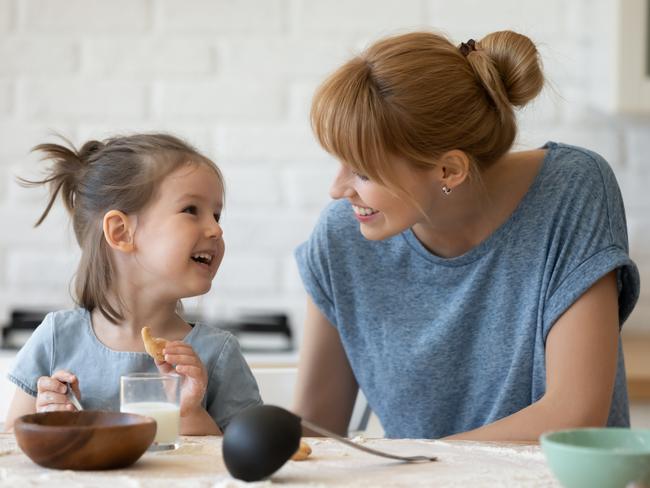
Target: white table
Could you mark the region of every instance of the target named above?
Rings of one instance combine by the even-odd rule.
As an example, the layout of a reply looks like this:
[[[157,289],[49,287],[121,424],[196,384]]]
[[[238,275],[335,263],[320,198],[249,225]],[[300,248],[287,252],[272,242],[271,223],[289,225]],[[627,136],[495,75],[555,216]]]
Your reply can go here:
[[[207,488],[266,487],[280,485],[315,488],[330,486],[347,487],[509,487],[560,487],[549,471],[539,446],[498,443],[452,442],[417,440],[356,439],[366,445],[401,454],[415,454],[424,453],[438,456],[438,462],[419,464],[404,464],[369,455],[331,440],[311,438],[305,439],[314,449],[307,461],[289,461],[268,480],[250,484],[233,479],[228,473],[221,457],[221,437],[183,437],[181,447],[173,452],[147,453],[131,467],[122,470],[86,472],[50,470],[36,465],[19,450],[12,434],[0,434],[0,487],[41,486],[50,488],[60,486],[68,488],[87,487],[99,488],[138,487],[174,488],[185,487]]]

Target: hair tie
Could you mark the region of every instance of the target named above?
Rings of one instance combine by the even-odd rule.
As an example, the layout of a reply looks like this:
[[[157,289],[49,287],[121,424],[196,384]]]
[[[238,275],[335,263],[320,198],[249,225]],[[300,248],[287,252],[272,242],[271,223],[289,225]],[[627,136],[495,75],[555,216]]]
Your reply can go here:
[[[463,56],[467,57],[470,52],[478,50],[476,48],[476,43],[474,39],[469,39],[466,44],[463,41],[459,47],[460,52]]]

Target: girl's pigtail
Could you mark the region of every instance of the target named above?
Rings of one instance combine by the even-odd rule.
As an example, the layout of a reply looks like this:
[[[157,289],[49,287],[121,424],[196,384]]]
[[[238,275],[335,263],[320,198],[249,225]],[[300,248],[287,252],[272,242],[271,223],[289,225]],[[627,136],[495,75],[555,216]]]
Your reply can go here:
[[[52,143],[39,144],[32,149],[33,152],[41,152],[43,160],[52,160],[52,165],[47,169],[45,178],[41,180],[29,180],[22,178],[17,178],[23,186],[30,186],[47,185],[50,189],[50,196],[47,206],[35,225],[35,228],[42,223],[49,213],[60,192],[66,208],[73,215],[79,182],[83,179],[86,167],[95,159],[95,154],[103,148],[103,144],[97,141],[88,141],[78,152],[67,139],[63,138],[69,147]]]

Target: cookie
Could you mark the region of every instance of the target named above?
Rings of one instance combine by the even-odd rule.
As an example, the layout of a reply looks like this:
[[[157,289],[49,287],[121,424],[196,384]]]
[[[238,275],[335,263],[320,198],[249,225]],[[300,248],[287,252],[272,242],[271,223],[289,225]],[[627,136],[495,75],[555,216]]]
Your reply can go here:
[[[151,333],[150,328],[146,326],[142,328],[141,332],[146,352],[151,356],[158,362],[164,362],[163,350],[168,341],[162,338],[157,338],[152,336]]]
[[[299,461],[306,460],[312,451],[311,447],[305,441],[301,440],[298,450],[294,453],[291,459],[295,461]]]

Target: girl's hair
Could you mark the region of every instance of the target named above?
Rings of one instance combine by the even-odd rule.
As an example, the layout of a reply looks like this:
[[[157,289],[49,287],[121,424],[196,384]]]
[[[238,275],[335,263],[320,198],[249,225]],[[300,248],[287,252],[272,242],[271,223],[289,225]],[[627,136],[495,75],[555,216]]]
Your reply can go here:
[[[540,92],[544,83],[540,60],[536,47],[528,37],[511,31],[491,33],[476,43],[470,43],[475,49],[465,55],[445,37],[431,32],[414,32],[386,38],[375,43],[335,71],[316,91],[311,108],[312,127],[321,145],[329,152],[358,172],[397,190],[388,156],[403,157],[414,166],[425,169],[433,167],[436,160],[449,150],[458,149],[466,153],[472,162],[472,172],[479,172],[505,154],[511,147],[516,135],[516,122],[513,108],[523,106]]]
[[[224,192],[224,182],[221,172],[215,164],[184,141],[167,134],[138,134],[99,141],[88,141],[78,150],[66,139],[67,146],[49,143],[37,145],[33,150],[43,153],[43,158],[53,161],[44,179],[35,181],[18,178],[24,186],[49,185],[51,194],[47,206],[35,225],[40,225],[48,214],[60,192],[66,207],[71,215],[74,233],[81,250],[81,258],[75,278],[75,299],[78,305],[90,311],[96,308],[111,322],[116,323],[124,319],[123,302],[112,287],[115,277],[115,269],[110,258],[109,248],[103,236],[103,216],[113,208],[130,215],[144,208],[154,195],[160,182],[168,175],[184,165],[202,164],[214,170]],[[111,303],[109,291],[113,293],[118,303]]]

